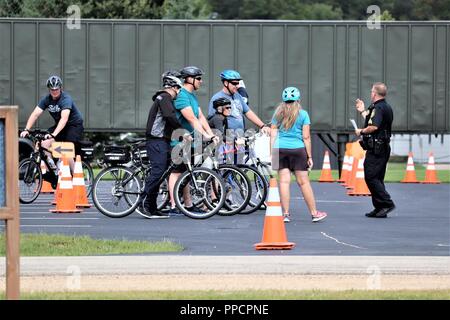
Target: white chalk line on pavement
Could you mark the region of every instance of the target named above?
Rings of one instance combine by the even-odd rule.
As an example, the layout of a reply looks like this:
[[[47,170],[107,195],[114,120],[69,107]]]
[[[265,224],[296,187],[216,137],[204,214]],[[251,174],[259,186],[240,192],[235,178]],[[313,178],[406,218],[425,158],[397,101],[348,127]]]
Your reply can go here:
[[[21,224],[20,227],[30,227],[49,228],[90,228],[93,226],[89,225],[27,225]],[[0,225],[0,229],[1,228],[5,226]]]
[[[321,232],[321,234],[330,239],[331,239],[340,244],[348,246],[359,249],[367,249],[365,248],[354,245],[349,244],[342,242],[337,239],[330,236],[323,232]]]
[[[444,244],[437,244],[437,246],[444,247],[450,247],[450,245]]]
[[[316,200],[316,202],[327,203],[360,203],[359,201],[345,200]],[[304,198],[302,197],[292,197],[292,199],[304,200]]]

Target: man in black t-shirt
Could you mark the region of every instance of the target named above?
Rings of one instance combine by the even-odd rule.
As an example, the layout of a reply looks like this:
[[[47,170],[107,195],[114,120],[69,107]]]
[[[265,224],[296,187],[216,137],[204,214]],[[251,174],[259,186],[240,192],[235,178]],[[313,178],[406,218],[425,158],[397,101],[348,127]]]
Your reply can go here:
[[[46,85],[49,90],[49,94],[45,95],[40,101],[31,114],[27,121],[25,129],[21,132],[20,137],[25,138],[37,120],[47,109],[50,115],[56,123],[48,129],[49,133],[41,143],[42,147],[49,149],[54,141],[62,141],[75,143],[74,144],[76,154],[80,154],[80,147],[79,143],[82,139],[84,131],[82,115],[76,106],[73,100],[69,94],[62,90],[62,81],[59,76],[53,75],[47,79]],[[49,174],[43,178],[50,181],[54,184],[53,175]],[[50,166],[54,166],[51,155],[47,151],[49,158]],[[70,166],[72,170],[74,166],[73,159],[70,159]]]
[[[367,217],[376,218],[386,218],[388,213],[395,209],[395,205],[385,187],[384,180],[387,165],[390,155],[391,149],[389,145],[390,141],[393,118],[393,112],[391,106],[386,102],[385,97],[387,93],[387,88],[384,83],[378,82],[372,86],[371,93],[371,99],[372,103],[369,108],[365,111],[364,102],[358,98],[356,101],[356,108],[365,119],[365,124],[363,129],[355,129],[356,136],[362,136],[363,140],[362,146],[367,150],[364,163],[364,174],[366,183],[371,193],[374,210],[366,214]]]

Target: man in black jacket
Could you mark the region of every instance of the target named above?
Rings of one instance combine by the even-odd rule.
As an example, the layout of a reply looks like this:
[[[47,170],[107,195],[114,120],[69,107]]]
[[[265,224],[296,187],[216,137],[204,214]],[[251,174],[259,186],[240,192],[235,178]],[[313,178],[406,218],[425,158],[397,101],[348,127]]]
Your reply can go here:
[[[162,80],[164,89],[156,92],[153,98],[154,102],[149,112],[146,129],[146,136],[147,140],[146,145],[147,153],[151,166],[151,172],[146,178],[144,191],[146,196],[144,203],[144,208],[151,218],[169,218],[168,213],[164,213],[157,210],[157,199],[159,187],[158,181],[168,167],[170,158],[170,142],[173,131],[182,127],[177,119],[173,102],[182,87],[182,82],[178,77],[181,75],[175,71],[167,71],[162,76]]]

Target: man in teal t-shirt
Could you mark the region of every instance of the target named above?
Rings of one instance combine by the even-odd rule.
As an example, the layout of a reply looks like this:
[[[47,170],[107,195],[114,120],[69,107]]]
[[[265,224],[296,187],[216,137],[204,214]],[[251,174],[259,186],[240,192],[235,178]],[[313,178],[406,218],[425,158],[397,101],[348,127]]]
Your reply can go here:
[[[180,70],[181,78],[184,79],[184,83],[174,103],[177,118],[181,125],[186,130],[193,136],[195,132],[199,132],[206,140],[213,140],[217,145],[219,142],[219,137],[215,136],[209,126],[208,122],[199,106],[198,100],[194,93],[197,90],[201,87],[203,71],[195,66],[189,66]],[[180,213],[176,208],[173,196],[173,191],[175,183],[180,175],[185,170],[185,166],[182,165],[171,173],[169,180],[169,190],[171,205],[170,214],[175,215]],[[201,211],[201,208],[197,208],[193,205],[188,192],[185,193],[184,205],[188,210]],[[180,132],[173,131],[176,136],[172,137],[171,147],[179,143]]]

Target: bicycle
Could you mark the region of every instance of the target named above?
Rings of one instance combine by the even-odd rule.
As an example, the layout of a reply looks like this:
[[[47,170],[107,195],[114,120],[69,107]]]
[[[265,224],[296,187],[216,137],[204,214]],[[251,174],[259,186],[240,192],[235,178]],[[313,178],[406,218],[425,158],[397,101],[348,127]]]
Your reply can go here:
[[[245,208],[251,199],[252,193],[251,183],[244,171],[234,164],[227,164],[223,163],[219,164],[217,157],[213,153],[214,149],[209,142],[203,142],[203,148],[204,152],[200,154],[195,154],[194,157],[201,156],[204,160],[203,162],[199,162],[195,165],[209,168],[221,175],[224,181],[226,189],[226,198],[223,209],[219,210],[218,215],[229,216],[239,213]]]
[[[256,137],[261,136],[261,133],[251,135],[235,139],[235,145],[244,145],[246,148],[246,152],[242,162],[234,165],[246,174],[250,182],[251,196],[246,207],[239,212],[241,214],[249,214],[261,209],[265,209],[265,202],[268,192],[269,182],[272,177],[270,163],[264,162],[258,157],[256,155],[254,151]],[[237,154],[238,150],[238,146],[229,151],[231,154]],[[237,143],[240,139],[243,143]]]
[[[146,138],[132,138],[127,140],[125,146],[104,146],[104,155],[102,159],[99,163],[100,166],[104,168],[115,166],[125,166],[131,168],[136,171],[142,184],[141,189],[144,190],[146,176],[151,172],[151,165],[148,159],[146,148]],[[160,184],[157,201],[157,210],[162,211],[168,211],[167,207],[169,200],[168,180],[166,179]],[[150,218],[150,217],[142,207],[139,206],[134,210],[143,217]],[[130,207],[133,203],[129,203]]]
[[[103,214],[112,218],[120,218],[125,217],[132,213],[142,203],[143,197],[143,179],[150,171],[151,167],[115,165],[103,169],[97,176],[94,182],[93,189],[93,198],[96,208]],[[174,191],[174,200],[179,210],[185,215],[194,219],[205,219],[214,215],[220,210],[224,203],[225,199],[225,186],[222,178],[210,169],[204,168],[192,167],[190,158],[183,153],[182,159],[188,170],[182,173],[175,184]],[[188,192],[194,205],[203,208],[202,212],[191,210],[191,211],[183,205],[183,191]],[[172,161],[168,168],[159,179],[158,184],[163,183],[170,174],[179,165]],[[128,162],[128,154],[131,160],[130,148],[126,147],[123,154],[127,155],[121,161]]]
[[[58,169],[53,158],[49,158],[46,152],[52,153],[51,151],[41,146],[41,144],[48,132],[44,130],[34,130],[29,132],[29,136],[35,148],[28,158],[23,159],[19,164],[19,199],[20,203],[27,204],[34,202],[40,194],[42,188],[43,180],[45,180],[51,183],[53,189],[56,189],[58,181]],[[82,160],[82,166],[88,195],[90,194],[93,178],[94,176],[93,171],[89,163]],[[45,175],[42,174],[41,165],[41,160],[48,169]]]

